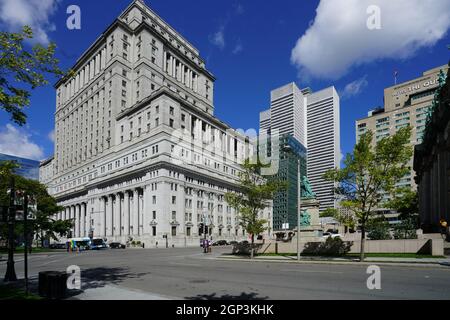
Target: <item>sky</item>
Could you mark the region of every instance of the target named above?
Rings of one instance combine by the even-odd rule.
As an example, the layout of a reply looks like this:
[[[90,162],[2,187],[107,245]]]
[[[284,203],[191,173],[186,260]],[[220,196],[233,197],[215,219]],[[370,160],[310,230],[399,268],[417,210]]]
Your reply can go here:
[[[208,68],[216,77],[214,103],[216,116],[236,129],[259,129],[259,113],[269,107],[271,90],[293,81],[301,88],[310,87],[314,92],[333,85],[340,95],[341,154],[351,152],[355,143],[355,120],[366,117],[368,111],[383,104],[383,89],[394,84],[394,71],[398,71],[398,83],[421,75],[423,71],[446,64],[449,60],[450,0],[213,0],[144,0],[153,10],[198,49]],[[35,30],[35,43],[55,42],[58,47],[56,55],[64,69],[70,68],[76,60],[101,34],[127,6],[132,0],[0,0],[0,31],[16,31],[26,24]],[[0,109],[0,152],[38,160],[42,160],[53,155],[55,99],[54,79],[50,78],[51,85],[33,90],[30,106],[26,111],[29,120],[23,128],[12,124],[8,115]],[[68,17],[67,8],[71,5],[78,5],[81,11],[81,30],[69,30],[66,25]]]

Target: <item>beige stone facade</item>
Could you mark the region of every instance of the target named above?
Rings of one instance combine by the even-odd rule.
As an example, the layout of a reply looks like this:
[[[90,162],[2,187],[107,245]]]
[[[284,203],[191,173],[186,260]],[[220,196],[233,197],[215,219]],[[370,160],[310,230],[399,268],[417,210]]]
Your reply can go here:
[[[427,114],[431,106],[435,91],[438,86],[438,76],[440,69],[447,73],[448,68],[447,64],[424,72],[421,77],[384,89],[384,109],[370,111],[367,117],[356,121],[356,139],[358,140],[361,135],[370,129],[374,134],[374,143],[387,136],[394,135],[399,129],[408,125],[412,127],[411,145],[413,146],[421,143],[423,136]],[[411,158],[410,166],[412,171],[399,182],[398,186],[410,187],[416,189],[417,187],[414,181],[413,158]]]

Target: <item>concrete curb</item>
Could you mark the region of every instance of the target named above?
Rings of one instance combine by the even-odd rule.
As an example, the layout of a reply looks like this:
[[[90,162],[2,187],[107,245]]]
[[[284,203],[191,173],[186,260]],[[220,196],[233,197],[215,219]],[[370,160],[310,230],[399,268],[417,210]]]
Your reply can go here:
[[[308,260],[304,259],[299,261],[295,260],[281,259],[265,259],[259,258],[253,259],[224,257],[217,257],[216,260],[228,261],[253,262],[264,262],[298,264],[327,264],[331,265],[335,264],[342,265],[352,265],[356,266],[377,264],[378,265],[403,266],[407,266],[429,268],[435,268],[450,269],[450,263],[444,262],[417,262],[385,261],[366,261],[362,262],[356,261],[344,261],[322,260]]]

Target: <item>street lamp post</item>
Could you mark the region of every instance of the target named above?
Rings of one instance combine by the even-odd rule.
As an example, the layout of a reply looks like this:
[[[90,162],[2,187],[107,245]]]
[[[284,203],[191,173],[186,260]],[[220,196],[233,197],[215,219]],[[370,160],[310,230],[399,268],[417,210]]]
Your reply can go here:
[[[8,255],[7,268],[6,273],[4,278],[4,282],[17,281],[17,277],[15,272],[14,261],[14,225],[16,212],[15,201],[15,180],[13,176],[11,176],[10,185],[10,200],[8,216]]]
[[[25,291],[27,296],[28,294],[28,243],[28,227],[27,223],[28,215],[28,194],[25,192],[23,195],[23,205],[24,237],[24,243],[25,241],[24,250],[24,268],[25,286]]]

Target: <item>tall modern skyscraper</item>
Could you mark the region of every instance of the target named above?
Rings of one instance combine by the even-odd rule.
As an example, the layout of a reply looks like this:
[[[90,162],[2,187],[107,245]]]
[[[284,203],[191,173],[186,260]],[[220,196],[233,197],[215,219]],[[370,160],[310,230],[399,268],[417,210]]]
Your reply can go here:
[[[337,207],[334,190],[335,183],[323,180],[323,174],[330,169],[340,167],[340,115],[339,111],[340,103],[339,97],[334,87],[330,87],[314,93],[308,88],[300,90],[294,82],[271,91],[271,108],[260,113],[260,130],[279,130],[280,134],[289,134],[307,148],[307,175],[320,203],[320,210]]]
[[[46,182],[63,210],[55,218],[64,220],[73,219],[75,223],[72,234],[78,236],[94,235],[123,243],[131,239],[141,241],[147,247],[153,247],[158,242],[178,246],[197,246],[204,233],[217,239],[246,239],[247,235],[240,225],[237,214],[225,198],[225,193],[239,191],[240,162],[249,156],[252,146],[247,143],[247,138],[214,116],[213,95],[215,78],[208,70],[197,49],[169,25],[141,0],[134,0],[74,64],[74,77],[61,79],[56,85],[55,142],[55,156],[41,164],[41,171],[54,174]],[[269,222],[267,228],[271,229],[271,207],[260,212]]]
[[[322,211],[328,208],[335,208],[337,204],[335,197],[335,183],[326,180],[322,177],[328,170],[340,167],[340,99],[334,87],[329,87],[320,91],[307,94],[307,139],[308,159],[307,169],[308,177],[312,185],[312,189],[316,193],[320,203],[320,210]]]

